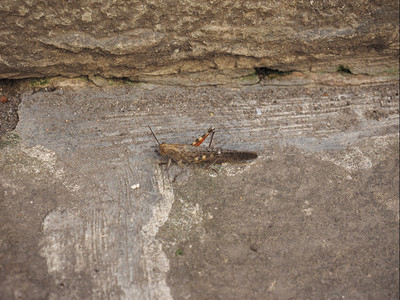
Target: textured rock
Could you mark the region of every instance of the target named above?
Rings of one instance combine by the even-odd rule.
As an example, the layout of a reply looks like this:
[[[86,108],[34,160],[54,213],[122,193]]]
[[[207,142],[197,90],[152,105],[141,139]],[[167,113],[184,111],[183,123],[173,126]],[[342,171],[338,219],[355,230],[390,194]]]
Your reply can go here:
[[[397,72],[399,47],[398,2],[393,0],[383,2],[362,0],[348,1],[237,1],[231,0],[217,1],[177,0],[171,1],[136,0],[128,1],[117,0],[56,1],[49,6],[48,1],[16,0],[1,0],[0,5],[0,78],[17,78],[61,75],[65,76],[98,75],[105,77],[128,77],[133,80],[150,81],[155,77],[170,82],[186,80],[190,73],[197,73],[195,81],[223,82],[232,78],[242,78],[243,74],[256,67],[265,67],[283,70],[326,72],[336,71],[339,65],[344,65],[354,73],[377,74],[384,72]]]

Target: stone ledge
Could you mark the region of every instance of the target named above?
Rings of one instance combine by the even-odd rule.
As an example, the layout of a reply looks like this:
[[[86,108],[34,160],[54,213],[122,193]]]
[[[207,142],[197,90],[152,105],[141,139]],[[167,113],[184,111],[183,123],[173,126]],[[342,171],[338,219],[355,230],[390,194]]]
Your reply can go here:
[[[320,2],[295,3],[288,1],[261,3],[257,1],[236,2],[232,0],[206,3],[190,0],[184,2],[172,1],[155,2],[134,0],[127,3],[102,2],[101,6],[96,0],[56,3],[50,7],[45,1],[32,4],[30,0],[4,0],[0,5],[0,78],[10,78],[15,79],[61,75],[69,77],[99,75],[108,78],[117,77],[146,78],[150,75],[159,75],[172,77],[187,73],[206,72],[217,74],[225,74],[237,69],[251,69],[263,67],[282,70],[333,72],[340,63],[347,66],[356,74],[379,74],[394,66],[398,68],[399,43],[398,2],[393,0],[377,4],[358,0],[344,4],[340,2]],[[214,84],[230,80],[229,76],[223,79],[217,75]],[[180,80],[167,79],[176,82]]]

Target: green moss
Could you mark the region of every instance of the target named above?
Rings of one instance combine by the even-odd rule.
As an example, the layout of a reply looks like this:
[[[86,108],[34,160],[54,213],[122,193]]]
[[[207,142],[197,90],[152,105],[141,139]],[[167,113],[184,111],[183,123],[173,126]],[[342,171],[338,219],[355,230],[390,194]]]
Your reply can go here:
[[[49,79],[45,78],[36,78],[32,80],[31,80],[30,84],[32,87],[39,86],[44,86],[48,84],[49,84]]]
[[[2,149],[6,147],[13,146],[17,145],[19,142],[20,138],[16,133],[10,132],[5,135],[5,136],[0,139],[0,149]]]
[[[250,73],[250,74],[243,76],[240,77],[239,80],[241,84],[246,84],[250,85],[253,84],[257,84],[259,81],[260,80],[257,74],[253,73]]]
[[[89,81],[88,76],[80,76],[72,78],[75,79],[79,81],[88,82]]]
[[[383,71],[378,73],[378,75],[385,74],[397,76],[399,76],[399,67],[391,67],[393,68],[389,68]]]

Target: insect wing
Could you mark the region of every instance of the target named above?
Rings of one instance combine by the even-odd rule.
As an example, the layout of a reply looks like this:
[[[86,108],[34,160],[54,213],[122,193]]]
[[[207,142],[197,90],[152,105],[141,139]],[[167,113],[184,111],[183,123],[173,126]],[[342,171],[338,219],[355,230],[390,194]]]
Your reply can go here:
[[[258,156],[256,152],[248,151],[225,150],[224,150],[221,150],[221,153],[218,159],[217,163],[230,162],[235,162],[256,159]]]
[[[187,146],[183,151],[182,155],[186,158],[183,160],[189,163],[200,163],[204,162],[217,163],[229,162],[242,161],[249,160],[257,158],[257,153],[248,151],[225,150],[218,148],[205,148],[193,146]]]

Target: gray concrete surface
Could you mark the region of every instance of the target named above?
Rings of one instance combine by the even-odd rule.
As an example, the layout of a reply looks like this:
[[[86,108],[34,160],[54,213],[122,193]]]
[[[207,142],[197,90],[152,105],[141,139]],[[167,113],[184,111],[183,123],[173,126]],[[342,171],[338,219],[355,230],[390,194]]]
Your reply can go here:
[[[0,156],[0,298],[7,299],[328,299],[398,299],[399,293],[399,234],[398,83],[383,83],[374,85],[333,87],[313,86],[270,86],[264,83],[243,88],[183,88],[146,85],[105,87],[79,86],[59,83],[55,90],[24,94],[19,111],[20,120],[16,130],[2,139]],[[215,165],[212,169],[187,166],[175,182],[171,180],[180,170],[174,165],[167,171],[154,150],[155,143],[146,125],[151,125],[161,142],[190,143],[211,126],[216,127],[215,146],[231,149],[258,151],[260,158],[248,163]]]

